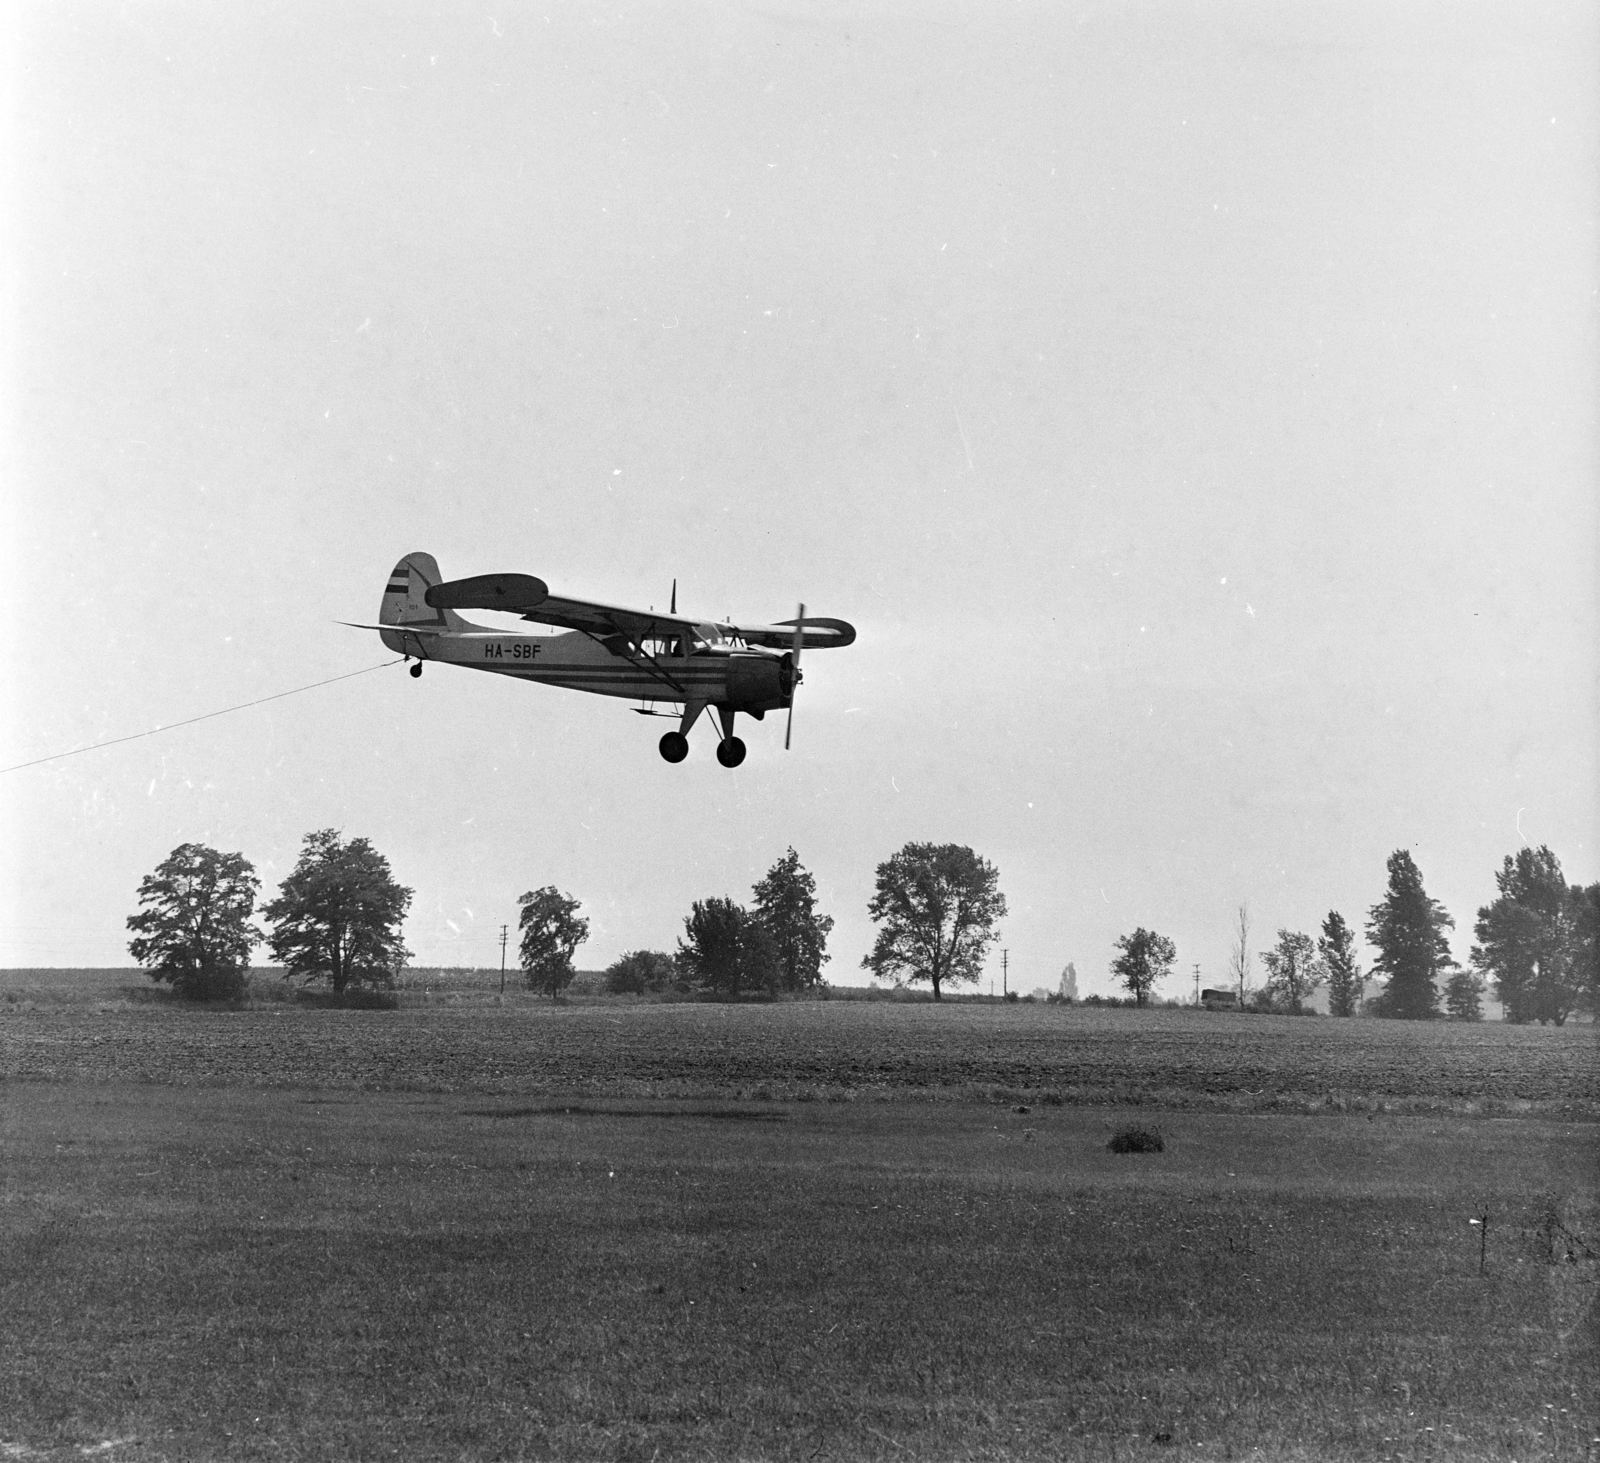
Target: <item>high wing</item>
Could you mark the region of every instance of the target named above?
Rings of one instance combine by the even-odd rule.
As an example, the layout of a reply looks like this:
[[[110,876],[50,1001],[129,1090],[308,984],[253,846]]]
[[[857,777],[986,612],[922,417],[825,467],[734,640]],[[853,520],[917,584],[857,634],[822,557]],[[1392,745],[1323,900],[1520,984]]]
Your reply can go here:
[[[550,594],[545,582],[533,576],[514,574],[489,574],[440,583],[426,589],[425,602],[433,608],[496,610],[518,614],[525,620],[583,632],[603,641],[615,636],[637,643],[640,639],[684,632],[703,641],[734,640],[778,650],[792,650],[795,640],[796,620],[747,627],[725,622],[701,621],[674,613],[633,609]],[[842,620],[807,617],[802,624],[802,649],[815,649],[847,646],[855,639],[854,628]]]

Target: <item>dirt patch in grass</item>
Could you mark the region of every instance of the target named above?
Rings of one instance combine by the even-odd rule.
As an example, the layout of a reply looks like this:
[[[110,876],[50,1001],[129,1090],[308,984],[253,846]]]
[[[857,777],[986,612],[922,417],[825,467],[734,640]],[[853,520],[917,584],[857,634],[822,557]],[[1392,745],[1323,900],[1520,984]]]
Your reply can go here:
[[[1119,1154],[1163,1153],[1165,1145],[1160,1128],[1144,1124],[1127,1124],[1117,1129],[1107,1143],[1108,1151]]]

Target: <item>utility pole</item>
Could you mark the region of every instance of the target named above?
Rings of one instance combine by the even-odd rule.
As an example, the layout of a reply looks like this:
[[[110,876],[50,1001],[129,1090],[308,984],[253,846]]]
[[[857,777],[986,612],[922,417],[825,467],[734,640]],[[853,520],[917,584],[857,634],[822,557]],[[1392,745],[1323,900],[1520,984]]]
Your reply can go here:
[[[500,936],[501,957],[500,992],[503,996],[505,986],[506,952],[508,937],[508,928],[507,924],[502,924]]]
[[[1003,949],[1002,954],[1002,991],[1003,997],[1008,994],[1008,950]]]
[[[1195,1006],[1200,1005],[1200,964],[1197,962],[1193,964],[1195,987]]]

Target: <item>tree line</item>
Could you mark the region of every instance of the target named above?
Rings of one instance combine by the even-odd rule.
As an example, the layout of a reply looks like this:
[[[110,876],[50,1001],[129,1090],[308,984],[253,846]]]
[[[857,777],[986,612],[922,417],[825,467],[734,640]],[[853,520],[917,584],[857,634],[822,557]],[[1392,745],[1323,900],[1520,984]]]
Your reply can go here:
[[[834,919],[817,911],[815,880],[791,846],[754,887],[751,908],[721,895],[693,902],[674,952],[644,949],[626,952],[604,971],[604,988],[613,995],[698,989],[730,998],[760,993],[800,993],[822,984],[821,967],[830,957],[825,947]],[[578,902],[551,887],[523,897],[521,956],[531,987],[555,995],[573,978],[572,952],[587,933],[588,923],[576,917]],[[559,916],[534,913],[560,910]]]
[[[1600,882],[1584,887],[1566,882],[1558,857],[1546,846],[1507,855],[1495,877],[1499,897],[1478,911],[1469,966],[1462,967],[1452,957],[1447,934],[1455,922],[1441,904],[1427,895],[1418,865],[1407,850],[1397,850],[1387,859],[1388,886],[1383,898],[1369,909],[1365,936],[1377,953],[1369,972],[1357,963],[1354,932],[1338,910],[1328,912],[1318,937],[1280,927],[1274,947],[1261,953],[1267,976],[1257,1008],[1299,1013],[1314,990],[1327,985],[1330,1015],[1347,1018],[1360,1013],[1402,1019],[1482,1020],[1482,996],[1491,987],[1509,1022],[1563,1025],[1579,1009],[1600,1010]],[[1141,1005],[1177,961],[1172,940],[1141,928],[1119,939],[1112,971]],[[1248,909],[1240,906],[1229,960],[1243,1006],[1250,963]],[[1384,985],[1371,1000],[1364,999],[1367,984],[1381,980]]]
[[[1406,849],[1389,856],[1387,893],[1368,912],[1365,934],[1378,955],[1366,972],[1357,959],[1354,932],[1339,910],[1329,911],[1317,937],[1280,927],[1274,947],[1261,953],[1268,976],[1257,1008],[1299,1012],[1314,990],[1326,984],[1333,1016],[1482,1019],[1482,995],[1491,984],[1510,1021],[1563,1024],[1578,1008],[1600,1006],[1600,884],[1568,885],[1555,854],[1542,846],[1508,855],[1496,877],[1499,897],[1479,910],[1469,968],[1455,964],[1446,935],[1454,920],[1424,889],[1421,872]],[[193,998],[218,999],[243,994],[251,949],[263,941],[291,978],[326,982],[336,991],[392,984],[409,957],[400,931],[414,891],[397,884],[386,860],[368,841],[325,829],[306,835],[299,859],[275,898],[259,908],[268,929],[254,925],[259,881],[244,855],[184,843],[140,884],[129,950],[150,975]],[[606,991],[621,994],[693,989],[727,997],[808,991],[820,985],[833,919],[817,910],[815,880],[791,846],[754,886],[749,908],[724,895],[693,902],[674,951],[628,950],[603,972]],[[868,912],[879,929],[862,967],[895,983],[927,983],[938,1000],[948,986],[978,982],[1007,910],[994,865],[964,845],[911,842],[878,866]],[[573,956],[590,932],[577,898],[550,885],[519,897],[519,961],[527,987],[556,997],[574,977]],[[1143,927],[1118,938],[1111,972],[1141,1006],[1170,975],[1178,955],[1171,938]],[[1242,1005],[1251,963],[1248,910],[1241,905],[1230,958]],[[1383,988],[1369,1001],[1365,988],[1380,980]]]
[[[245,992],[251,952],[263,942],[289,978],[327,983],[338,996],[352,989],[392,986],[410,957],[400,932],[414,892],[396,882],[386,858],[365,838],[344,839],[337,830],[325,829],[306,835],[299,859],[274,898],[258,908],[267,928],[255,924],[260,880],[245,856],[190,842],[177,847],[138,887],[139,911],[128,918],[130,953],[152,978],[197,1001],[235,999]],[[720,896],[694,903],[676,952],[628,951],[605,972],[606,989],[618,993],[656,991],[679,985],[734,996],[759,991],[802,991],[819,985],[833,919],[817,911],[815,880],[791,846],[755,886],[752,909]],[[590,931],[579,901],[552,885],[520,895],[518,954],[527,987],[556,997],[574,977],[573,955]]]
[[[206,1000],[237,998],[244,993],[251,951],[264,942],[289,978],[326,982],[337,995],[354,988],[391,986],[410,957],[400,931],[414,892],[396,882],[386,859],[364,837],[345,840],[336,829],[307,834],[298,861],[274,899],[259,907],[267,929],[255,925],[259,879],[245,856],[190,842],[177,847],[138,887],[139,911],[128,918],[131,954],[155,981],[171,983],[184,997]],[[820,986],[834,919],[816,909],[816,882],[791,846],[754,887],[749,908],[724,895],[693,902],[675,951],[628,950],[603,972],[606,990],[620,994],[683,989],[729,996],[802,992]],[[937,999],[948,983],[977,980],[1006,908],[995,867],[964,846],[911,843],[879,867],[870,913],[882,929],[863,965],[883,977],[929,982]],[[578,899],[552,885],[520,895],[518,956],[527,987],[556,997],[574,978],[573,956],[590,932]]]
[[[396,882],[385,857],[364,838],[342,839],[337,830],[323,829],[306,835],[295,867],[280,886],[278,896],[259,909],[268,926],[264,932],[253,923],[260,883],[253,866],[241,853],[225,853],[198,843],[181,844],[139,885],[139,911],[127,919],[130,953],[155,981],[170,983],[181,995],[198,1000],[232,999],[244,995],[251,951],[264,942],[289,976],[325,981],[340,995],[354,987],[388,985],[409,958],[400,930],[414,892]]]

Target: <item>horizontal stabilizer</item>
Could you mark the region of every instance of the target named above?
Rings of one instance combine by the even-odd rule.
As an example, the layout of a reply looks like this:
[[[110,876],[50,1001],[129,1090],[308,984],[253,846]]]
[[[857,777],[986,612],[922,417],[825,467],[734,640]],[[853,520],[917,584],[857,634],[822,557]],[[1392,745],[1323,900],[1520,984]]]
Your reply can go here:
[[[476,576],[436,584],[426,589],[425,600],[430,607],[442,609],[471,609],[504,611],[518,613],[537,607],[549,596],[548,586],[539,578],[524,574],[501,573]]]
[[[409,624],[393,624],[385,625],[338,621],[337,623],[348,627],[396,634],[402,631],[408,635],[437,636],[463,633],[459,630],[453,630],[432,626],[420,626]]]

